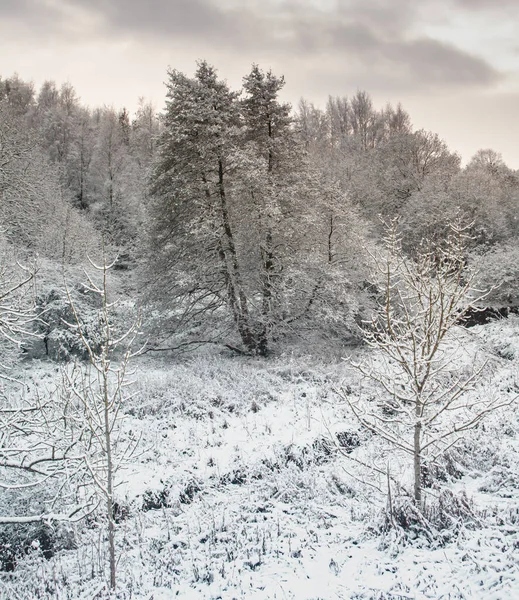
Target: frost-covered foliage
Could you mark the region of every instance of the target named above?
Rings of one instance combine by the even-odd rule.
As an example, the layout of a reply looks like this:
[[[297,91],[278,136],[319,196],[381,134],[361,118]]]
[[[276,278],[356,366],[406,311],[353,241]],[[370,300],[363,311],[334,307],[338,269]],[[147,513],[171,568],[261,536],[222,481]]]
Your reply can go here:
[[[76,359],[87,360],[88,354],[77,332],[76,319],[71,304],[71,300],[77,308],[77,314],[82,324],[84,336],[95,350],[100,348],[101,336],[99,319],[100,299],[85,283],[85,271],[78,265],[69,268],[64,271],[51,261],[43,260],[36,278],[35,289],[35,318],[31,331],[37,335],[24,341],[25,356],[39,359],[46,358],[58,362],[66,362]],[[130,326],[135,313],[133,301],[126,301],[114,306],[111,316],[111,321],[115,331],[121,333]],[[115,300],[121,297],[121,275],[111,270],[108,278],[112,289],[110,299]]]
[[[0,377],[5,376],[9,365],[19,352],[22,341],[30,334],[32,324],[36,319],[34,308],[34,291],[32,286],[34,275],[34,264],[30,267],[23,266],[18,260],[16,251],[11,247],[0,233]]]
[[[37,298],[37,312],[39,317],[37,331],[43,339],[37,344],[48,358],[57,361],[67,361],[75,358],[88,359],[87,352],[80,338],[77,334],[74,314],[64,284],[61,290],[54,288]],[[84,334],[94,348],[99,349],[101,338],[97,313],[99,308],[98,299],[91,295],[85,287],[80,284],[69,292],[74,297],[84,330]],[[33,345],[32,353],[37,352]]]
[[[122,435],[129,440],[142,435],[142,451],[122,473],[124,482],[115,492],[119,589],[113,598],[220,598],[266,599],[282,597],[304,600],[331,598],[453,597],[462,599],[515,597],[519,589],[515,556],[519,518],[515,504],[519,457],[519,416],[516,405],[492,415],[424,471],[424,512],[417,512],[412,501],[412,467],[385,439],[362,430],[333,392],[339,385],[353,397],[377,395],[376,387],[358,378],[345,362],[325,362],[315,358],[279,358],[275,362],[205,353],[173,363],[146,355],[137,366],[135,396],[124,408],[126,413]],[[15,570],[4,574],[4,598],[13,590],[28,597],[110,597],[106,589],[105,544],[93,518],[75,531],[75,548],[60,550],[46,559],[36,547],[19,559]],[[482,382],[472,394],[487,395],[490,385],[504,397],[516,395],[514,362],[496,355],[494,348],[504,337],[519,347],[514,319],[467,330],[465,344],[491,358],[492,383]],[[357,349],[356,361],[367,350]]]
[[[421,468],[422,508],[413,503],[413,470],[407,455],[379,432],[366,430],[353,418],[347,404],[364,403],[394,425],[395,410],[372,381],[364,381],[340,358],[373,362],[390,381],[401,383],[401,373],[357,342],[359,326],[383,290],[369,281],[365,249],[379,245],[378,213],[403,218],[405,259],[423,249],[422,236],[443,243],[445,225],[460,210],[475,221],[471,262],[482,269],[481,287],[503,282],[488,298],[491,306],[515,305],[518,178],[493,151],[482,151],[462,170],[459,159],[435,133],[414,130],[403,107],[376,110],[368,93],[359,91],[351,98],[330,98],[325,112],[302,101],[296,120],[276,97],[284,80],[253,65],[240,100],[204,61],[194,80],[172,71],[168,116],[159,121],[152,106],[141,102],[133,123],[127,111],[82,107],[72,86],[45,82],[39,93],[16,77],[0,81],[0,181],[1,257],[10,268],[40,253],[38,274],[0,309],[0,321],[13,335],[10,343],[0,343],[2,374],[0,381],[0,598],[169,600],[173,597],[214,600],[291,598],[295,600],[428,598],[497,599],[519,597],[518,547],[519,415],[516,402],[519,332],[516,318],[456,332],[459,344],[445,347],[450,361],[432,392],[453,389],[459,379],[471,378],[472,365],[488,365],[485,377],[474,379],[461,400],[464,416],[491,402],[506,405],[439,452],[424,454]],[[106,326],[116,338],[130,327],[137,297],[143,290],[161,301],[150,316],[164,340],[173,332],[172,346],[197,350],[189,355],[146,353],[137,359],[132,398],[119,396],[115,421],[102,410],[124,379],[99,321],[99,302],[81,282],[80,263],[99,247],[100,234],[124,256],[111,280],[123,302]],[[104,483],[108,471],[106,431],[116,435],[123,465],[112,495]],[[152,229],[153,245],[145,273],[131,274],[143,245],[143,232]],[[458,427],[457,413],[445,410],[433,425],[431,436]],[[117,557],[117,591],[109,591],[108,554]],[[21,361],[18,347],[27,330],[34,338]],[[146,172],[156,183],[155,200],[147,199]],[[3,281],[23,281],[23,270],[14,270]],[[108,387],[95,387],[109,373],[115,377]],[[257,355],[271,353],[268,360],[239,355],[244,351]],[[37,300],[37,316],[24,312]],[[78,320],[84,340],[77,338]]]
[[[15,113],[7,101],[0,99],[0,217],[2,224],[2,231],[13,244],[21,244],[44,256],[67,263],[80,261],[86,252],[93,251],[99,244],[98,234],[86,218],[72,206],[60,185],[59,170],[49,162],[38,135],[32,130],[24,116]]]
[[[516,241],[514,243],[475,252],[471,257],[471,261],[480,272],[479,283],[482,288],[490,290],[487,305],[502,307],[519,307],[519,250]]]

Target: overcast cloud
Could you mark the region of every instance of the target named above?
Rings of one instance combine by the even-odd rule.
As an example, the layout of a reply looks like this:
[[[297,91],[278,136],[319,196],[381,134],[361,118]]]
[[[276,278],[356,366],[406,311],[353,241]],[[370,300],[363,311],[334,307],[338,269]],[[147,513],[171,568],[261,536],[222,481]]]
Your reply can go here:
[[[0,0],[0,75],[9,75],[15,71],[39,84],[45,79],[69,80],[87,102],[134,105],[138,95],[151,96],[161,105],[163,97],[162,83],[168,66],[192,72],[196,58],[206,58],[218,67],[222,75],[235,86],[253,61],[285,75],[287,98],[294,102],[302,95],[322,105],[328,94],[351,95],[358,88],[366,89],[378,100],[402,101],[424,99],[418,111],[433,110],[434,97],[459,99],[491,94],[498,106],[501,99],[519,91],[519,58],[517,51],[517,26],[511,16],[519,16],[517,0],[295,0]]]
[[[333,8],[318,8],[318,3],[308,1],[261,4],[249,1],[237,6],[209,0],[64,0],[59,2],[23,1],[18,5],[9,0],[6,8],[19,18],[26,11],[31,19],[45,15],[40,33],[46,32],[50,16],[54,17],[53,36],[60,26],[64,35],[71,21],[64,18],[66,10],[70,18],[72,8],[81,9],[77,17],[91,13],[95,27],[85,27],[84,35],[109,39],[140,38],[163,44],[182,41],[191,44],[196,41],[208,54],[213,50],[246,53],[252,56],[258,52],[275,57],[278,64],[285,55],[291,63],[299,63],[302,69],[308,57],[325,59],[329,71],[338,74],[351,68],[354,74],[365,68],[373,69],[378,76],[374,82],[377,88],[395,90],[401,88],[488,85],[497,82],[502,74],[483,57],[471,55],[451,44],[414,33],[413,29],[422,18],[410,0],[397,0],[388,7],[388,3],[375,0],[340,2]]]

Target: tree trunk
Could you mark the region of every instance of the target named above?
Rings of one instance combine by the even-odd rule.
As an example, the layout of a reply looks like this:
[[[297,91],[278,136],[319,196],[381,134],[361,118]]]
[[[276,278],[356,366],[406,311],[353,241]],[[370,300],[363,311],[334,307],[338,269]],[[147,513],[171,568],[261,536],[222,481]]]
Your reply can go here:
[[[422,425],[421,421],[417,420],[414,427],[414,500],[417,507],[421,510],[422,504],[422,493],[421,470],[421,433]],[[417,405],[417,413],[419,409],[419,405]]]
[[[110,414],[110,405],[108,375],[109,365],[108,360],[105,354],[102,361],[103,375],[104,428],[107,476],[106,483],[106,504],[108,528],[109,559],[110,575],[110,585],[111,589],[115,589],[116,585],[115,535],[115,527],[113,507],[113,469]],[[108,341],[106,346],[103,350],[103,354],[108,352]]]
[[[224,236],[226,243],[222,248],[225,258],[225,262],[229,279],[228,290],[230,303],[233,310],[233,314],[241,339],[248,351],[255,352],[257,349],[257,341],[251,327],[247,298],[244,291],[234,238],[231,226],[224,183],[224,175],[223,162],[219,158],[219,175],[218,186]]]
[[[328,262],[330,265],[333,261],[334,256],[333,255],[333,243],[332,239],[334,232],[334,218],[332,213],[330,216],[329,226],[328,237]]]
[[[272,231],[269,226],[267,230],[265,242],[265,248],[263,252],[263,271],[262,310],[263,321],[261,330],[258,341],[258,353],[262,356],[268,355],[268,342],[269,324],[272,307],[273,294],[272,285],[272,279],[274,275],[274,255],[272,247],[273,245],[273,238]]]
[[[268,221],[265,239],[265,246],[262,253],[263,263],[263,270],[262,277],[263,283],[262,288],[262,325],[261,330],[258,335],[258,354],[262,356],[267,356],[268,350],[269,322],[271,318],[273,294],[273,286],[272,281],[274,274],[275,258],[273,248],[273,237],[271,225]],[[267,179],[270,179],[273,170],[274,162],[273,164],[274,157],[272,149],[269,145],[268,158]],[[269,116],[268,123],[268,132],[269,144],[272,142],[272,121]],[[270,216],[267,209],[267,218],[270,222]]]
[[[113,499],[111,493],[107,497],[108,528],[109,556],[110,580],[110,588],[115,590],[116,584],[116,571],[115,548],[115,527],[113,511]]]

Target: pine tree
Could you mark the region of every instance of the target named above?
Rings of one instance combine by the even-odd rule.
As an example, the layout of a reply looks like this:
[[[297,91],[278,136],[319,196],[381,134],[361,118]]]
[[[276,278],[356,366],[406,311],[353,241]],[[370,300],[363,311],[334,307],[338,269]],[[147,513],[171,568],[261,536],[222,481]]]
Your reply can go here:
[[[212,310],[226,303],[229,307],[242,343],[247,351],[254,352],[258,349],[250,314],[248,297],[244,282],[237,245],[229,194],[232,176],[238,168],[237,150],[242,132],[236,93],[231,91],[225,82],[219,80],[213,67],[203,61],[199,63],[194,79],[174,70],[169,72],[169,77],[164,129],[159,141],[158,159],[152,176],[153,214],[152,236],[153,264],[157,265],[156,277],[163,292],[168,289],[186,310],[186,316],[202,310]]]
[[[284,78],[273,75],[271,71],[263,72],[254,64],[250,73],[243,80],[243,87],[247,97],[241,103],[247,129],[245,138],[252,143],[260,163],[259,178],[249,192],[253,198],[255,193],[260,203],[259,214],[261,262],[260,269],[261,293],[261,324],[258,333],[258,352],[263,355],[267,354],[269,330],[272,324],[274,310],[279,304],[279,298],[276,298],[276,282],[282,268],[280,259],[275,250],[275,234],[276,226],[283,217],[283,207],[279,205],[284,193],[290,185],[287,175],[294,164],[293,158],[294,137],[290,127],[292,120],[290,114],[290,105],[279,102],[278,95],[284,84]]]

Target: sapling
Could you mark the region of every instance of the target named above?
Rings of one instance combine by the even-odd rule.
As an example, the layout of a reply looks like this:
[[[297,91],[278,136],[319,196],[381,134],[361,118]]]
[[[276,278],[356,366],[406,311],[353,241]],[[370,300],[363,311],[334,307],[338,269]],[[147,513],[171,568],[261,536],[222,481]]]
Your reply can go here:
[[[122,415],[121,409],[129,398],[128,387],[131,383],[128,378],[129,363],[136,353],[133,349],[139,327],[138,318],[121,336],[116,336],[113,323],[115,303],[109,301],[108,284],[108,273],[115,263],[108,264],[105,259],[100,266],[90,261],[94,270],[102,275],[101,283],[95,283],[92,277],[88,276],[87,289],[99,297],[100,305],[98,312],[98,336],[94,343],[88,336],[79,313],[69,291],[67,293],[75,322],[69,325],[75,329],[86,351],[88,358],[86,366],[76,362],[73,368],[66,371],[69,389],[76,398],[78,407],[75,418],[79,427],[83,428],[86,435],[82,435],[84,463],[97,494],[104,503],[109,551],[110,586],[113,590],[116,585],[114,494],[117,471],[135,450],[137,442],[122,444],[120,426]]]
[[[37,319],[31,287],[36,270],[11,263],[5,259],[8,253],[3,247],[3,254],[0,269],[0,342],[3,352],[0,368],[0,489],[6,502],[0,515],[0,524],[24,524],[40,521],[70,521],[83,515],[85,507],[76,504],[68,511],[56,512],[56,504],[64,504],[64,491],[77,475],[80,461],[75,454],[75,441],[66,423],[66,409],[54,394],[42,392],[15,377],[5,363],[9,348],[18,352],[27,336],[34,336],[32,325]],[[38,512],[18,514],[11,498],[41,490],[45,484],[46,495],[40,494]],[[50,482],[56,482],[56,487],[49,487]]]
[[[362,425],[411,457],[413,461],[414,502],[419,509],[424,508],[422,495],[424,459],[433,462],[460,440],[464,432],[476,426],[488,413],[513,402],[495,395],[481,398],[470,393],[483,375],[486,363],[473,363],[460,369],[455,366],[463,347],[459,325],[467,311],[486,296],[474,286],[476,274],[466,266],[465,255],[469,227],[456,223],[450,225],[450,232],[444,243],[431,247],[425,245],[412,259],[404,253],[396,222],[387,227],[384,253],[374,257],[381,298],[373,320],[364,327],[364,338],[377,360],[353,365],[367,378],[377,383],[382,393],[373,401],[355,400],[343,390],[339,392]]]

